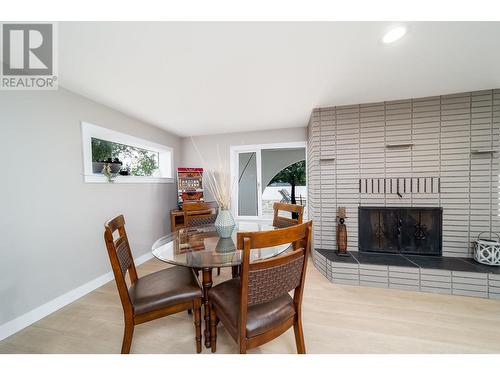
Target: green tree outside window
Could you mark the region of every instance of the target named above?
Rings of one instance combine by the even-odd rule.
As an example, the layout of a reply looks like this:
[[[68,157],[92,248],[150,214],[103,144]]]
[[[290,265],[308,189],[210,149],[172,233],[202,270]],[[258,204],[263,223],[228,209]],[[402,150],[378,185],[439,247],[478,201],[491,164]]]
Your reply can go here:
[[[99,139],[95,138],[92,138],[92,162],[106,161],[110,158],[113,159],[118,158],[123,164],[123,168],[128,168],[131,176],[152,176],[159,166],[159,153],[140,148]]]
[[[306,182],[305,160],[302,160],[291,165],[281,170],[277,175],[273,177],[269,184],[276,183],[287,183],[291,185],[291,203],[296,205],[296,201],[295,186],[304,186]]]

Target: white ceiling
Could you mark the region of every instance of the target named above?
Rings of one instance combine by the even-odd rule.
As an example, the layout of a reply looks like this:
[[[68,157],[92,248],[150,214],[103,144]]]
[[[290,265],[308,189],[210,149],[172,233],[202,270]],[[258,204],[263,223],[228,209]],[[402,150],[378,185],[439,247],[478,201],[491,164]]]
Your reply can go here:
[[[306,126],[311,110],[316,107],[408,98],[500,87],[500,23],[479,23],[469,22],[407,23],[409,30],[407,36],[392,45],[383,45],[380,40],[386,30],[395,24],[385,22],[277,23],[121,23],[65,22],[59,24],[59,68],[60,84],[68,89],[142,120],[182,136]]]

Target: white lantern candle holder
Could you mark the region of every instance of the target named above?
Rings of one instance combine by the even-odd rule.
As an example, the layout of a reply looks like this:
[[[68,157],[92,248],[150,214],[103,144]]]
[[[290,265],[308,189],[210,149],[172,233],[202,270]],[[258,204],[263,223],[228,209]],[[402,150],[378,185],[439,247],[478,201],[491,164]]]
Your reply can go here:
[[[500,264],[500,236],[495,233],[497,237],[497,241],[490,239],[482,239],[481,235],[486,232],[481,232],[478,236],[478,238],[475,242],[474,254],[474,258],[477,262],[488,265],[499,266]]]

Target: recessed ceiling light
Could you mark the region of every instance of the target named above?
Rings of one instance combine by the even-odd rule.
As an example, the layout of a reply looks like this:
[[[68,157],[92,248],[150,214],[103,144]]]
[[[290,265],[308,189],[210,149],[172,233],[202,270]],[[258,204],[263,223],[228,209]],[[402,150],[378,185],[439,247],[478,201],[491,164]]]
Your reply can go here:
[[[385,44],[393,43],[401,38],[405,35],[407,31],[405,27],[401,26],[392,29],[385,34],[382,40]]]

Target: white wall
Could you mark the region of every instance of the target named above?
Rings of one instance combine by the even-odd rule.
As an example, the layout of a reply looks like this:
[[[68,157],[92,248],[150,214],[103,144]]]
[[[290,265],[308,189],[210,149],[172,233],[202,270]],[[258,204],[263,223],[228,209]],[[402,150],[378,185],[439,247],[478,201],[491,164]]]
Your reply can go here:
[[[83,168],[80,120],[88,122],[173,147],[176,166],[180,158],[180,138],[63,89],[54,92],[0,91],[0,159],[2,163],[0,186],[0,325],[100,276],[111,270],[103,239],[103,222],[122,212],[125,216],[134,257],[149,253],[153,241],[170,231],[169,210],[176,206],[176,184],[92,184],[83,182]]]
[[[274,130],[222,134],[192,137],[204,160],[201,160],[193,145],[193,143],[190,137],[182,138],[181,143],[182,155],[181,162],[183,167],[198,167],[202,166],[212,168],[217,165],[217,148],[222,158],[226,160],[229,167],[229,160],[230,146],[279,143],[292,142],[305,142],[307,139],[307,132],[306,123],[303,128],[290,128]],[[209,191],[206,198],[211,199]]]
[[[300,141],[305,142],[307,139],[307,124],[302,128],[289,128],[274,130],[258,131],[250,132],[228,133],[193,137],[194,140],[204,159],[208,165],[216,165],[217,161],[217,146],[222,157],[229,158],[229,146],[275,143],[296,142]],[[195,151],[190,137],[181,138],[182,160],[182,166],[189,167],[193,167],[200,166],[202,162]]]

